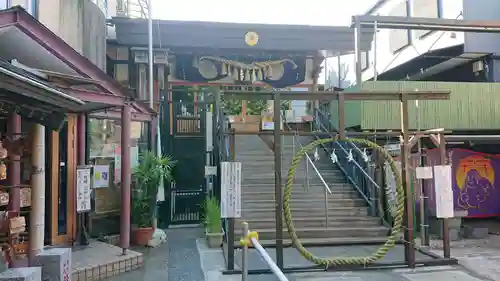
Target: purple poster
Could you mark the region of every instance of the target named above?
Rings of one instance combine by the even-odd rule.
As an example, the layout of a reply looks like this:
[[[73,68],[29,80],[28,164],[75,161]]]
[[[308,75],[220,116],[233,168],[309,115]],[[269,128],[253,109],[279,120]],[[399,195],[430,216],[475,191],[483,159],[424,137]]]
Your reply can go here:
[[[448,154],[451,160],[453,177],[452,184],[455,210],[463,210],[467,212],[467,217],[483,217],[500,216],[500,204],[497,203],[500,198],[500,191],[497,187],[500,187],[500,156],[485,154],[462,149],[453,149]],[[426,166],[439,165],[439,151],[435,149],[429,151]],[[432,210],[434,206],[434,194],[432,181],[428,180],[427,189]]]

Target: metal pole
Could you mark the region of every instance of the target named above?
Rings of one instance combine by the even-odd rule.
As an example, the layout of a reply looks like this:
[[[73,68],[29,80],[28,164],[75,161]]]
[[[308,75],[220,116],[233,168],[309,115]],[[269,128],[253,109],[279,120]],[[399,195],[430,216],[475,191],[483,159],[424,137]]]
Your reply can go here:
[[[154,108],[154,97],[153,92],[154,88],[153,77],[153,67],[154,63],[153,58],[153,31],[152,10],[152,0],[148,0],[148,48],[149,58],[148,62],[149,72],[148,76],[149,76],[148,82],[149,86],[149,104],[151,108]]]
[[[325,208],[325,228],[328,228],[329,214],[328,215],[329,210],[328,205],[329,205],[328,198],[328,192],[326,188],[325,187],[324,192],[325,200],[324,198]]]
[[[131,135],[131,106],[128,102],[122,109],[121,120],[122,124],[121,131],[121,208],[120,241],[120,245],[123,255],[125,255],[130,245],[130,235],[131,197],[131,174],[130,157]]]
[[[360,47],[361,37],[361,29],[360,22],[356,21],[354,30],[355,48],[355,60],[356,82],[356,86],[361,86],[362,80],[362,76],[361,55],[361,51]]]
[[[429,198],[427,194],[427,191],[424,184],[424,180],[423,178],[421,185],[421,212],[423,212],[423,216],[421,217],[422,221],[422,232],[424,232],[422,243],[425,246],[429,246],[430,242],[429,231],[429,213],[428,202]],[[422,148],[420,143],[420,148],[421,152],[420,156],[421,166],[426,166],[427,150]]]
[[[378,30],[377,23],[375,20],[374,24],[374,28],[373,47],[373,61],[374,81],[377,81],[378,77],[377,62],[377,34]]]
[[[234,269],[235,259],[235,250],[234,246],[235,240],[235,219],[233,218],[227,218],[228,226],[228,234],[227,238],[228,252],[228,267],[229,271]],[[231,127],[231,133],[229,137],[230,138],[229,143],[230,160],[228,161],[234,161],[235,159],[235,129]]]
[[[443,230],[443,254],[445,258],[450,258],[451,256],[450,246],[449,227],[449,222],[447,218],[443,218],[442,224]],[[447,165],[447,157],[446,142],[445,138],[444,133],[441,132],[439,135],[439,143],[440,157],[440,161],[441,165]]]
[[[401,134],[402,138],[401,151],[401,175],[405,198],[404,200],[405,206],[404,224],[405,228],[404,234],[405,244],[405,260],[409,267],[415,267],[415,253],[413,231],[414,231],[413,210],[413,204],[410,180],[410,175],[408,170],[409,166],[409,149],[408,144],[409,140],[408,131],[409,122],[408,111],[408,101],[405,95],[402,93],[401,100]]]
[[[248,279],[248,245],[244,244],[242,250],[242,263],[241,267],[242,273],[242,281],[247,281]],[[247,222],[243,222],[242,227],[243,238],[247,236],[249,231],[249,227]]]
[[[273,112],[274,118],[274,141],[275,185],[275,193],[276,207],[275,211],[276,225],[276,257],[277,264],[280,269],[283,268],[283,214],[283,201],[281,179],[281,171],[282,167],[281,154],[281,123],[280,104],[281,100],[280,93],[276,92],[274,95],[274,105]]]

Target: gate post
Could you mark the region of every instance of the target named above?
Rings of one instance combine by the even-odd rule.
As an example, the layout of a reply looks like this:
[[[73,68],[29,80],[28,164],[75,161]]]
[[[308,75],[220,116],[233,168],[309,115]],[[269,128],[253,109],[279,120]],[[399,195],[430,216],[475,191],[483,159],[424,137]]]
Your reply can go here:
[[[228,253],[228,257],[227,261],[228,265],[228,270],[234,270],[235,258],[235,251],[234,247],[235,239],[235,222],[234,218],[227,218],[228,222],[228,233],[227,237]],[[235,129],[231,127],[230,131],[229,140],[229,151],[230,157],[229,161],[234,161],[235,159]]]

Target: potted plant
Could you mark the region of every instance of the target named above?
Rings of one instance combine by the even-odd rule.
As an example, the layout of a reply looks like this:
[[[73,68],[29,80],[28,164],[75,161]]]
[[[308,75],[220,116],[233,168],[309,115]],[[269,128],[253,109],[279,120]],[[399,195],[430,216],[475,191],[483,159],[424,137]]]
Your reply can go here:
[[[132,190],[131,203],[132,208],[131,217],[132,222],[131,237],[132,243],[139,245],[146,245],[151,238],[154,231],[152,224],[154,217],[154,212],[156,205],[156,198],[158,190],[162,177],[166,181],[170,180],[175,162],[168,156],[158,156],[151,151],[147,151],[141,155],[139,165],[134,168],[132,176],[133,186]]]
[[[217,248],[221,246],[223,237],[222,226],[219,203],[217,199],[213,197],[207,199],[204,206],[204,221],[206,233],[206,237],[209,248]]]

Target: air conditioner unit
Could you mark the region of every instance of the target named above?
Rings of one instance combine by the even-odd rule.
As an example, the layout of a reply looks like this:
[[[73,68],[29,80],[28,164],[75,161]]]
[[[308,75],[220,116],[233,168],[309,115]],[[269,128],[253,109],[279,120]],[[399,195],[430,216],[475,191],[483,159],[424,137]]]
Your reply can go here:
[[[168,63],[168,53],[166,52],[160,52],[156,53],[156,51],[153,56],[153,60],[154,64],[162,64],[167,65]]]
[[[148,55],[146,51],[135,51],[134,54],[134,62],[137,63],[148,63]]]

